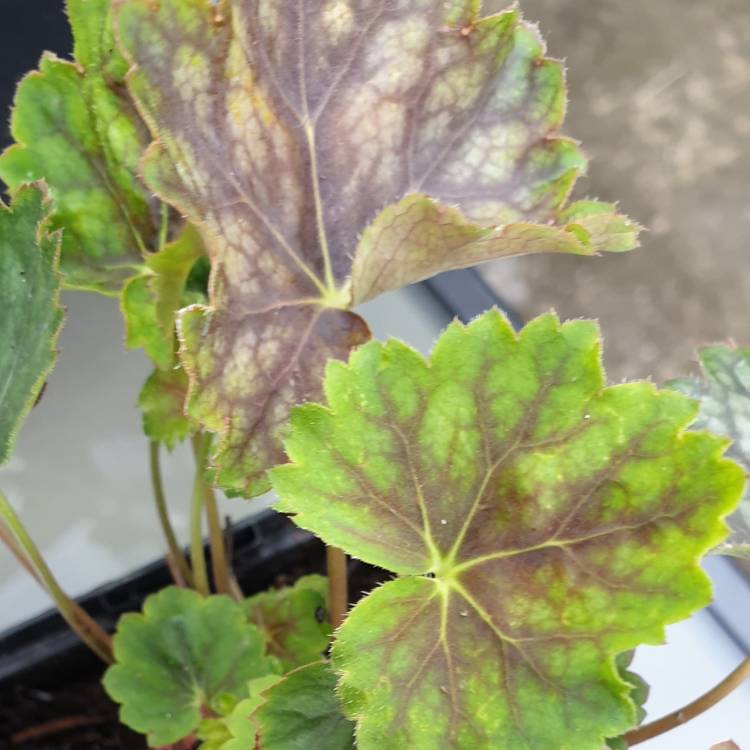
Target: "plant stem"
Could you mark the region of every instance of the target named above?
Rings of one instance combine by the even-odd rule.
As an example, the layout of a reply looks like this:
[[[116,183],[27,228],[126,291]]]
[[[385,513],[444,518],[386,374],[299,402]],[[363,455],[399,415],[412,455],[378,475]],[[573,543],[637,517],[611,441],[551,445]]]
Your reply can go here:
[[[232,591],[230,584],[230,567],[228,561],[215,493],[211,487],[204,482],[204,501],[209,529],[210,548],[214,582],[217,592],[231,595]],[[201,465],[201,469],[205,470],[205,465]]]
[[[625,735],[625,739],[628,745],[635,745],[667,732],[691,720],[714,706],[743,683],[746,679],[750,678],[750,657],[748,657],[731,673],[713,688],[695,701],[680,709],[650,723],[632,730]]]
[[[347,562],[345,553],[339,548],[327,546],[326,551],[327,571],[329,582],[329,601],[330,619],[334,629],[339,627],[344,621],[348,607],[348,595]]]
[[[196,457],[196,470],[192,496],[191,517],[191,561],[194,585],[197,591],[207,597],[210,592],[203,542],[202,529],[203,510],[205,497],[203,476],[204,464],[204,445],[200,434],[193,437],[193,446]]]
[[[10,532],[3,523],[0,523],[0,540],[16,559],[19,564],[35,579],[40,586],[44,587],[42,580],[38,575],[31,562],[17,543],[14,536]]]
[[[159,252],[163,251],[168,241],[169,225],[169,208],[166,203],[162,203],[160,213],[160,222],[158,246]]]
[[[214,584],[217,592],[232,595],[232,589],[230,585],[231,574],[215,493],[204,479],[210,445],[210,438],[204,433],[198,433],[193,438],[193,447],[196,465],[196,480],[202,484],[203,499],[209,530],[209,538]]]
[[[61,615],[78,636],[106,663],[111,664],[113,660],[111,638],[91,616],[65,594],[47,565],[38,549],[5,496],[0,491],[0,519],[6,527],[12,538],[12,542],[9,546],[10,550],[33,575],[53,599]],[[7,542],[7,535],[0,533],[0,539]]]
[[[158,442],[150,441],[150,473],[154,499],[159,519],[172,561],[176,567],[182,580],[188,585],[192,585],[192,574],[188,563],[178,542],[169,517],[162,480],[160,462],[160,447]]]

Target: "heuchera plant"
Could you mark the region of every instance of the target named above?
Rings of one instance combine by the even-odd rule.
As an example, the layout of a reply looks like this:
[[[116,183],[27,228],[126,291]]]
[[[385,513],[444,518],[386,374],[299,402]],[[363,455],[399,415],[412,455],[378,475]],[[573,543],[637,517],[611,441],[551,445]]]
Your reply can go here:
[[[640,229],[608,203],[567,200],[587,161],[576,143],[558,134],[566,104],[563,71],[516,8],[482,18],[479,0],[298,0],[67,0],[76,45],[72,62],[49,55],[19,85],[12,117],[13,144],[0,159],[12,203],[0,210],[0,460],[7,461],[16,433],[54,365],[61,285],[119,297],[129,347],[143,347],[155,366],[140,395],[155,495],[175,585],[149,597],[141,612],[124,615],[113,638],[63,593],[8,501],[0,496],[0,538],[54,599],[68,622],[109,666],[103,682],[127,725],[146,736],[149,746],[215,750],[448,750],[596,750],[627,747],[680,724],[713,704],[750,674],[750,660],[692,706],[641,727],[648,686],[628,668],[636,646],[663,642],[665,625],[685,618],[711,601],[711,587],[698,562],[709,549],[740,554],[749,550],[747,500],[739,511],[750,447],[750,351],[713,348],[703,354],[708,383],[685,381],[661,391],[646,381],[606,387],[596,323],[541,316],[516,333],[498,310],[445,330],[427,359],[397,340],[376,343],[354,308],[364,301],[440,272],[526,252],[593,254],[632,250]],[[213,488],[250,499],[274,485],[278,509],[328,544],[328,579],[309,575],[288,587],[245,598],[233,576]],[[190,553],[186,558],[172,529],[160,476],[160,450],[190,438],[196,457]],[[393,573],[347,612],[345,553]],[[203,551],[203,523],[209,531],[212,576]]]

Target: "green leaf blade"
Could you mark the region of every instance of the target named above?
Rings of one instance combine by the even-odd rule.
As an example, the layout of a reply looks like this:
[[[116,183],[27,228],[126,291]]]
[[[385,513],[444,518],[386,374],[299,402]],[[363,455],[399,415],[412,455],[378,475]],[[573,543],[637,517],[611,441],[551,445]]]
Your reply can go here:
[[[197,427],[183,411],[187,395],[188,379],[181,367],[176,367],[170,370],[155,370],[146,381],[141,391],[138,404],[142,412],[142,421],[144,433],[149,439],[163,444],[170,450],[194,434]]]
[[[111,698],[121,704],[120,715],[122,721],[131,728],[147,735],[149,746],[155,747],[176,742],[190,735],[200,724],[203,711],[210,708],[213,701],[226,694],[241,698],[247,694],[247,681],[273,672],[272,663],[265,657],[262,634],[247,619],[241,607],[227,597],[217,596],[206,598],[186,589],[168,588],[146,600],[142,614],[129,614],[122,617],[113,643],[116,662],[105,674],[104,685]]]
[[[53,205],[52,227],[64,229],[61,264],[67,286],[113,294],[141,267],[144,252],[154,247],[156,235],[155,201],[137,177],[139,159],[146,145],[146,131],[123,87],[127,65],[114,47],[110,17],[110,3],[106,0],[71,0],[68,7],[75,40],[76,63],[67,62],[45,53],[38,69],[22,79],[16,94],[10,128],[16,143],[0,155],[0,176],[13,192],[28,181],[45,179]]]
[[[58,301],[61,282],[59,271],[59,237],[48,234],[49,207],[42,189],[30,186],[18,191],[11,208],[0,202],[0,297],[3,301],[4,312],[0,319],[0,454],[0,465],[9,459],[19,429],[40,394],[47,376],[54,366],[57,356],[56,343],[65,315]]]
[[[287,446],[291,463],[271,471],[281,511],[294,514],[294,521],[356,557],[401,574],[358,604],[338,633],[333,652],[345,711],[357,722],[357,742],[362,749],[441,746],[458,750],[489,747],[535,750],[600,750],[606,738],[620,736],[637,722],[632,681],[619,673],[613,657],[642,643],[661,643],[665,627],[710,602],[710,583],[695,561],[727,534],[723,518],[734,508],[744,484],[743,471],[722,456],[727,441],[704,433],[683,432],[696,414],[693,401],[643,382],[604,388],[597,327],[586,320],[561,325],[552,314],[539,317],[517,334],[495,310],[466,325],[452,324],[438,341],[428,361],[398,342],[372,343],[354,353],[347,364],[330,364],[326,379],[327,407],[307,405],[295,410]]]
[[[129,280],[123,287],[120,299],[126,330],[126,345],[131,348],[142,348],[159,369],[166,370],[174,366],[176,357],[176,316],[180,308],[205,301],[205,294],[187,288],[188,281],[194,266],[203,257],[203,248],[197,231],[191,225],[185,225],[179,235],[157,252],[149,255],[146,259],[144,273]]]
[[[354,750],[353,724],[342,714],[340,703],[335,691],[336,677],[328,663],[322,662],[302,667],[290,673],[282,680],[264,692],[264,701],[252,716],[257,725],[256,750],[309,750],[314,747],[329,750]]]
[[[345,360],[349,350],[367,339],[365,324],[343,311],[381,293],[446,270],[524,252],[556,251],[588,254],[634,247],[638,229],[606,204],[578,205],[566,221],[566,199],[587,161],[575,142],[557,135],[565,110],[565,86],[561,64],[545,59],[543,42],[515,9],[481,19],[479,2],[384,5],[293,3],[273,8],[246,0],[216,5],[205,0],[124,0],[117,4],[118,37],[124,54],[134,66],[128,85],[155,138],[144,160],[144,177],[152,189],[201,228],[214,269],[208,309],[185,318],[181,353],[191,377],[191,412],[206,427],[221,434],[215,459],[217,480],[232,492],[253,495],[266,489],[265,468],[280,460],[285,420],[292,405],[320,396],[319,381],[326,355]],[[233,373],[246,369],[248,353],[255,354],[252,374],[239,386]]]
[[[322,658],[329,645],[332,629],[328,620],[327,605],[328,579],[322,576],[311,575],[300,578],[293,586],[260,593],[248,598],[244,604],[250,620],[263,632],[268,653],[278,659],[284,672],[318,661]]]

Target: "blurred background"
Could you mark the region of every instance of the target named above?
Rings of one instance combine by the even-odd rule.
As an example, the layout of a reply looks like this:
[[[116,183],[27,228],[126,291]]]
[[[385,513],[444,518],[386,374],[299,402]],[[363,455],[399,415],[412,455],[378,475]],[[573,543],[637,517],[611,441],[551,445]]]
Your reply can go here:
[[[672,0],[525,0],[519,4],[527,18],[538,23],[552,57],[563,58],[567,63],[570,104],[564,132],[580,140],[591,159],[588,177],[579,182],[575,195],[619,202],[622,210],[645,226],[641,250],[622,256],[608,255],[598,259],[552,256],[517,258],[484,267],[483,275],[497,291],[526,318],[555,306],[562,317],[598,317],[605,336],[605,360],[610,380],[649,376],[660,382],[695,368],[694,350],[700,344],[730,339],[750,345],[750,2],[746,0],[713,0],[707,3]],[[508,5],[503,0],[488,0],[486,10],[500,10]]]

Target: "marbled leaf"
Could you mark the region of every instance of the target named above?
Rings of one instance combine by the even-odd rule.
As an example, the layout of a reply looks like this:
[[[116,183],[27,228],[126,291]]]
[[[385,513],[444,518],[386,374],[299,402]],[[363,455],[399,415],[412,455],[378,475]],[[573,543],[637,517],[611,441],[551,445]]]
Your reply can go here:
[[[155,192],[200,227],[213,267],[209,308],[191,309],[181,319],[183,359],[192,379],[190,410],[208,429],[221,433],[216,457],[218,483],[233,492],[252,495],[267,489],[266,468],[283,458],[280,441],[291,405],[319,395],[323,364],[330,357],[342,359],[369,335],[365,324],[347,309],[380,293],[442,271],[508,255],[544,251],[586,253],[627,250],[636,244],[637,228],[605,204],[588,201],[565,209],[566,198],[586,162],[575,142],[556,135],[565,111],[565,87],[561,64],[544,58],[543,42],[516,10],[481,19],[478,0],[305,0],[283,3],[272,0],[116,0],[119,39],[125,55],[135,64],[129,87],[155,138],[144,162],[145,179]]]
[[[695,403],[674,391],[657,391],[648,381],[604,387],[597,325],[587,320],[561,324],[549,313],[528,324],[518,335],[496,310],[467,325],[451,324],[427,360],[399,341],[366,344],[351,355],[349,363],[330,362],[325,379],[327,406],[310,404],[294,409],[286,447],[291,463],[270,472],[281,511],[293,514],[296,523],[354,556],[399,574],[356,605],[339,631],[332,651],[344,709],[356,721],[359,750],[400,750],[405,747],[459,750],[596,750],[637,723],[630,680],[622,678],[614,657],[643,643],[662,643],[665,625],[684,618],[711,600],[710,583],[696,561],[728,533],[723,518],[735,508],[744,487],[744,471],[723,456],[727,439],[685,430],[697,411]]]
[[[228,694],[238,700],[247,696],[247,681],[273,672],[272,663],[264,654],[263,638],[259,630],[248,621],[240,605],[225,596],[202,597],[194,591],[172,587],[148,597],[141,613],[126,614],[120,619],[113,643],[116,663],[105,674],[104,685],[111,698],[121,704],[120,720],[131,728],[146,735],[150,748],[177,742],[196,731],[205,712],[212,710],[212,704]]]
[[[63,319],[63,311],[58,302],[61,279],[59,272],[59,237],[48,235],[48,210],[42,190],[28,185],[18,192],[11,207],[6,207],[0,200],[0,297],[3,309],[0,319],[0,465],[9,458],[18,430],[38,397],[57,356],[56,343]]]
[[[720,435],[725,435],[733,441],[727,453],[746,470],[750,472],[750,348],[740,348],[719,345],[703,348],[699,353],[704,375],[702,382],[696,379],[674,380],[667,384],[700,401],[700,413],[694,425],[694,429],[706,429]],[[738,510],[729,518],[731,534],[724,544],[717,548],[717,552],[750,559],[750,490],[746,491]]]
[[[310,575],[299,579],[293,586],[262,592],[247,599],[244,605],[250,619],[261,631],[266,639],[267,653],[277,658],[285,672],[321,659],[329,645],[332,630],[328,619],[327,606],[328,581],[324,576]]]
[[[115,48],[110,17],[110,0],[68,0],[68,11],[75,41],[75,62],[64,61],[46,52],[37,70],[25,76],[17,91],[10,127],[16,142],[0,158],[0,176],[13,192],[31,180],[45,179],[53,205],[51,227],[64,229],[61,263],[66,285],[116,294],[124,280],[138,271],[145,250],[154,249],[158,224],[156,200],[137,178],[138,162],[147,143],[147,132],[123,84],[128,65]]]

